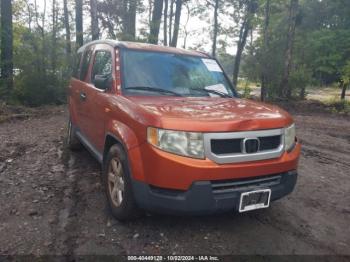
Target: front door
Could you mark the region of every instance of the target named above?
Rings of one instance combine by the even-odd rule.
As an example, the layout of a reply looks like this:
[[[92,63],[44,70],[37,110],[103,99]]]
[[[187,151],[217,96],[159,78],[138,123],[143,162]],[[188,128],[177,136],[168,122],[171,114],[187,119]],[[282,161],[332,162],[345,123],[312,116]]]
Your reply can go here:
[[[89,137],[94,145],[98,151],[102,151],[104,146],[105,134],[105,128],[106,116],[107,112],[105,110],[108,103],[108,99],[111,95],[112,91],[113,76],[114,77],[112,69],[114,65],[113,56],[113,48],[107,45],[101,44],[97,44],[94,53],[94,57],[92,65],[89,87],[91,91],[93,99],[89,101],[90,112],[90,116],[89,131],[90,129]],[[97,76],[102,77],[108,80],[108,84],[106,89],[98,88],[94,83],[95,77]]]

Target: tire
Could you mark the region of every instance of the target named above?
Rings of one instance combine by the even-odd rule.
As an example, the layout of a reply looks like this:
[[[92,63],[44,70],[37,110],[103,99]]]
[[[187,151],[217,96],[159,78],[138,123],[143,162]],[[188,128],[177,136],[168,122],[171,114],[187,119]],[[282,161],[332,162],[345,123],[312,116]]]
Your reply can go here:
[[[74,128],[70,119],[69,119],[68,123],[67,138],[67,144],[69,149],[74,150],[78,150],[82,148],[82,145],[76,136],[74,130]]]
[[[123,149],[119,144],[114,144],[110,149],[107,155],[103,165],[103,182],[105,187],[108,203],[111,211],[114,217],[119,220],[122,221],[132,220],[138,218],[141,214],[141,212],[137,206],[133,193],[128,163],[125,151]]]

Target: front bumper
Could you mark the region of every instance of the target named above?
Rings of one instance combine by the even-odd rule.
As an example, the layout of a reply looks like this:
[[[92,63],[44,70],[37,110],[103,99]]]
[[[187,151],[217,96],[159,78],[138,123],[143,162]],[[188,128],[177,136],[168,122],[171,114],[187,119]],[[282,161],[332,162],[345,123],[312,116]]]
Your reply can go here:
[[[301,150],[299,142],[291,152],[284,152],[279,158],[239,163],[218,164],[209,159],[197,159],[175,155],[158,149],[145,142],[140,146],[132,149],[128,151],[128,158],[131,169],[132,179],[161,188],[165,188],[177,190],[188,191],[193,184],[197,181],[201,181],[245,179],[267,176],[267,175],[284,173],[291,170],[296,170]]]
[[[199,215],[217,213],[231,211],[237,211],[239,207],[240,195],[244,192],[260,189],[271,189],[271,201],[276,200],[292,192],[297,180],[297,172],[295,170],[287,172],[281,173],[269,176],[261,176],[253,178],[228,180],[200,181],[194,182],[189,189],[185,191],[160,188],[151,186],[145,183],[133,179],[133,189],[136,201],[140,208],[151,211],[169,214],[190,215]]]

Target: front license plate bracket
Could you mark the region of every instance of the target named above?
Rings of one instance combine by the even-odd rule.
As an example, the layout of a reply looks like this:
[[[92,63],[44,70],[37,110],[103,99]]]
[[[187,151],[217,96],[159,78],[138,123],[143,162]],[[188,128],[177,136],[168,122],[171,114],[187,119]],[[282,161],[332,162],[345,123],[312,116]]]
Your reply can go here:
[[[244,212],[259,209],[265,208],[269,207],[271,194],[271,189],[260,189],[262,190],[258,190],[246,192],[241,193],[240,200],[239,208],[239,212]]]

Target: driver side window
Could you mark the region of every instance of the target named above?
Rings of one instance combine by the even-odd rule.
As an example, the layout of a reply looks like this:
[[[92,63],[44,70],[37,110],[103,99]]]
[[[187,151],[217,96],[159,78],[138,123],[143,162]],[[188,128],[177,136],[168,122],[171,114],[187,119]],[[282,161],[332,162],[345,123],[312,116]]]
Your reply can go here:
[[[96,75],[107,77],[112,75],[112,55],[110,51],[102,50],[100,50],[96,52],[95,56],[95,60],[93,65],[91,79],[93,83],[94,80]]]

